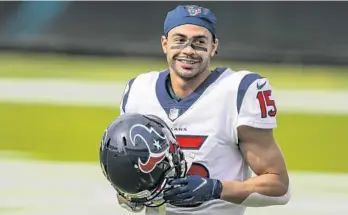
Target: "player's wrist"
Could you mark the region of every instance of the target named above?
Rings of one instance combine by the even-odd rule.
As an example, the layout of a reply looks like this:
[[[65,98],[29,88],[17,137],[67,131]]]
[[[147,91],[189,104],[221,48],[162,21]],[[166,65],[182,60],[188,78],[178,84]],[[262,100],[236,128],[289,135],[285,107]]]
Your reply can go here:
[[[236,181],[223,181],[221,182],[222,186],[222,190],[221,194],[220,199],[223,200],[236,204],[240,204],[241,203],[249,196],[251,192],[249,191],[251,190],[244,182]]]

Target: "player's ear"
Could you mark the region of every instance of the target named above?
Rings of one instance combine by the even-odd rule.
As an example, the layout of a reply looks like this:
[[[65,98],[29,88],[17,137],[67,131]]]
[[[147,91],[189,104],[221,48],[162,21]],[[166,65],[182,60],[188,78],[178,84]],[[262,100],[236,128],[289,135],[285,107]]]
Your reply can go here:
[[[161,43],[162,49],[165,55],[166,53],[167,55],[167,45],[168,41],[166,36],[164,34],[161,38]]]
[[[219,46],[219,41],[216,37],[212,44],[212,51],[210,55],[211,55],[212,58],[216,53],[217,55],[218,44]]]

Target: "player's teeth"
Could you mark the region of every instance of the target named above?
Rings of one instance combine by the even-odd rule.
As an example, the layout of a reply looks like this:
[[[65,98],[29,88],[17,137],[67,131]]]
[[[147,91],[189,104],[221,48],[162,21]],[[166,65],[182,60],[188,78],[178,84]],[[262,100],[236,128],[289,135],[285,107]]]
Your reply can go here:
[[[183,63],[192,64],[196,63],[193,61],[181,60]]]

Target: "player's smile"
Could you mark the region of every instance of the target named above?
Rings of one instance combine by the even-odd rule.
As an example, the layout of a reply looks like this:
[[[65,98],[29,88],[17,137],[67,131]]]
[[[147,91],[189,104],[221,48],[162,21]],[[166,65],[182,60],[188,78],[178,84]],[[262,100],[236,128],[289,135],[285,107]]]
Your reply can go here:
[[[199,59],[188,58],[184,58],[176,57],[177,58],[173,58],[178,62],[178,66],[183,68],[184,69],[191,69],[196,65],[202,61]]]
[[[186,64],[193,64],[198,63],[198,61],[188,60],[178,59],[179,62]]]

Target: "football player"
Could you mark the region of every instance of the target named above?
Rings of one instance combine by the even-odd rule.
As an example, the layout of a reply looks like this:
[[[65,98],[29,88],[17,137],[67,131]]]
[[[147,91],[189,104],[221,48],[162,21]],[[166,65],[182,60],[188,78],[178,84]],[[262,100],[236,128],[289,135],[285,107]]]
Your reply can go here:
[[[290,198],[288,171],[282,153],[273,134],[273,130],[277,125],[276,119],[277,109],[274,95],[269,80],[252,71],[235,71],[230,68],[220,68],[210,69],[210,62],[217,52],[219,43],[216,33],[216,17],[209,9],[195,5],[179,6],[168,12],[164,24],[164,29],[161,44],[168,63],[168,68],[162,71],[153,71],[142,74],[130,80],[126,86],[120,107],[121,114],[128,113],[153,114],[165,121],[174,133],[179,144],[184,153],[192,157],[193,162],[185,177],[168,181],[169,187],[163,190],[163,198],[167,204],[167,214],[174,215],[184,214],[189,215],[240,215],[244,214],[246,207],[258,207],[287,204]],[[146,207],[146,214],[158,214],[156,208]],[[252,170],[256,176],[251,176]]]

